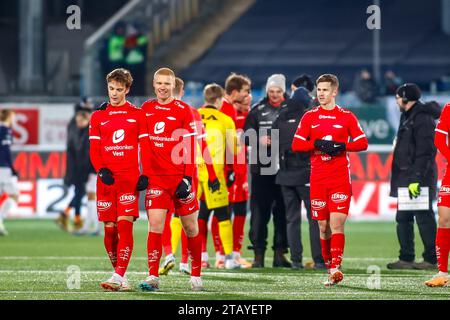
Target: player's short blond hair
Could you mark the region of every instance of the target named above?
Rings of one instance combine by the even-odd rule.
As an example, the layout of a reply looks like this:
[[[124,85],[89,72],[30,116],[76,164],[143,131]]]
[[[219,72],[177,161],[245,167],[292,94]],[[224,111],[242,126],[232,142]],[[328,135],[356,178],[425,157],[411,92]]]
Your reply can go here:
[[[184,82],[181,78],[177,77],[175,77],[175,87],[173,91],[173,93],[175,96],[179,96],[180,95],[182,90],[184,86]]]
[[[157,70],[154,74],[154,79],[157,75],[168,76],[173,77],[175,80],[175,74],[173,70],[164,67]]]
[[[224,93],[224,89],[219,85],[215,83],[211,83],[211,84],[206,85],[203,92],[205,102],[208,104],[213,105],[217,100],[218,99],[223,99]]]
[[[227,78],[225,82],[225,88],[226,94],[231,94],[234,90],[241,91],[243,86],[246,85],[251,86],[251,80],[246,76],[233,73],[231,73]]]
[[[319,76],[317,80],[316,81],[316,85],[317,85],[322,82],[329,82],[333,88],[339,88],[339,81],[336,75],[332,74],[324,74],[320,76]]]
[[[115,69],[109,73],[106,77],[107,84],[108,83],[112,81],[115,81],[124,85],[127,89],[130,88],[133,82],[133,78],[129,70],[122,68],[117,68],[119,69]]]

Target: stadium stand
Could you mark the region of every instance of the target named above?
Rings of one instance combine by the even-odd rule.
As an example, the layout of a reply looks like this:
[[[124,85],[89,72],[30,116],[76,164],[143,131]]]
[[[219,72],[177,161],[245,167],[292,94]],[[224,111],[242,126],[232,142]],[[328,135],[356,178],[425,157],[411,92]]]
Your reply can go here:
[[[182,73],[182,77],[187,80],[201,82],[216,81],[221,82],[232,71],[248,74],[254,82],[255,86],[262,86],[270,73],[285,73],[289,79],[304,72],[316,75],[327,72],[339,74],[344,89],[350,89],[355,75],[360,69],[370,67],[372,63],[372,32],[365,27],[367,17],[366,8],[374,2],[366,0],[356,2],[349,0],[336,2],[331,0],[305,1],[289,0],[269,1],[259,0],[226,31],[204,55]],[[381,3],[381,57],[382,71],[392,69],[409,81],[416,82],[428,89],[427,84],[450,70],[450,58],[448,54],[450,47],[450,37],[440,30],[439,1],[421,2],[423,1],[393,0]]]

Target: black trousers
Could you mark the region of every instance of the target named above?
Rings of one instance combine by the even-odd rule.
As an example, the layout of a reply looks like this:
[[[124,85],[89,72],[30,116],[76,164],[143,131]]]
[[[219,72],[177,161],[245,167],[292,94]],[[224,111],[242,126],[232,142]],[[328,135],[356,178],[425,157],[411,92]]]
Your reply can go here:
[[[290,250],[291,258],[292,262],[302,262],[303,248],[301,236],[301,202],[303,201],[305,205],[309,226],[309,233],[311,252],[314,263],[324,263],[321,250],[319,225],[317,221],[312,219],[310,205],[310,186],[281,186],[286,210],[287,232],[287,238]]]
[[[435,247],[435,242],[437,226],[434,212],[432,208],[432,201],[430,198],[430,206],[428,210],[424,211],[397,211],[396,215],[397,229],[397,235],[400,246],[400,250],[399,259],[405,261],[411,262],[415,260],[414,229],[414,218],[416,220],[421,238],[424,245],[423,259],[428,262],[434,264],[437,262]]]
[[[249,237],[256,254],[263,254],[267,248],[268,226],[272,213],[273,217],[274,229],[273,250],[283,250],[287,253],[287,237],[285,208],[280,186],[275,183],[275,175],[266,175],[252,174],[251,179],[251,190],[250,209],[251,213],[250,224]]]
[[[82,199],[86,194],[86,182],[79,182],[75,184],[74,185],[75,189],[74,191],[74,195],[69,205],[69,207],[71,207],[75,209],[75,215],[78,216],[81,214],[81,205]]]

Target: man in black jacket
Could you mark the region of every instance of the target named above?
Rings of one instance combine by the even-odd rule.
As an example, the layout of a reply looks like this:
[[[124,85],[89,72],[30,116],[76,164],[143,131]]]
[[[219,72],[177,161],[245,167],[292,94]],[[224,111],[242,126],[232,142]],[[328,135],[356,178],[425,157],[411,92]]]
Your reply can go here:
[[[75,210],[74,225],[74,230],[79,234],[91,232],[96,235],[99,231],[96,210],[95,194],[96,190],[95,181],[96,183],[96,176],[95,171],[90,161],[89,152],[89,125],[91,109],[87,107],[80,107],[75,109],[76,111],[75,115],[68,125],[67,136],[67,144],[66,173],[64,179],[64,185],[67,187],[74,186],[74,195],[71,201],[65,210],[61,212],[57,222],[63,230],[69,231],[68,222],[71,208]],[[86,222],[93,225],[92,230],[88,230],[88,224],[81,230],[83,226],[81,218],[81,208],[82,200],[87,192],[88,197]]]
[[[301,237],[301,202],[303,201],[305,205],[309,226],[309,233],[312,257],[314,262],[314,268],[319,269],[325,268],[321,250],[320,238],[318,222],[311,217],[310,200],[310,156],[309,152],[293,152],[291,147],[294,136],[301,118],[311,104],[312,99],[309,94],[308,90],[303,87],[298,87],[293,93],[291,98],[287,100],[287,107],[280,111],[280,113],[273,125],[273,129],[279,130],[279,154],[278,156],[280,168],[276,177],[276,183],[281,185],[282,192],[286,209],[287,231],[287,237],[290,250],[292,265],[292,269],[303,269],[302,261],[303,247]]]
[[[264,267],[264,257],[267,245],[268,225],[272,212],[274,225],[274,235],[273,246],[274,254],[273,267],[292,267],[284,255],[287,251],[286,219],[284,204],[280,186],[275,183],[277,168],[276,154],[271,153],[271,148],[278,148],[271,140],[271,128],[280,111],[286,106],[286,87],[284,75],[274,74],[268,78],[266,88],[267,96],[255,105],[248,114],[244,128],[244,141],[249,147],[250,155],[249,160],[251,167],[251,188],[250,209],[251,213],[249,237],[255,254],[255,259],[252,267]]]
[[[406,83],[397,89],[396,97],[397,103],[402,113],[393,153],[390,196],[398,197],[398,187],[407,187],[411,198],[419,196],[422,188],[429,187],[429,206],[428,210],[401,211],[397,210],[396,218],[397,226],[397,234],[400,245],[399,261],[387,264],[388,269],[425,269],[436,268],[436,254],[435,247],[436,225],[435,215],[432,206],[432,202],[435,198],[437,189],[437,166],[435,161],[436,149],[434,142],[435,121],[440,117],[440,106],[434,102],[425,104],[420,101],[421,93],[416,84]],[[415,264],[414,231],[414,216],[424,245],[423,262]]]

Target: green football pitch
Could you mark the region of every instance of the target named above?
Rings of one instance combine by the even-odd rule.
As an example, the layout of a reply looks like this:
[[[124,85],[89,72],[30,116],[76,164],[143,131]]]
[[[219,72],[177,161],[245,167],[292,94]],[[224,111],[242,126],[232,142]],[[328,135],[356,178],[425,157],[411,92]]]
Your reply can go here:
[[[345,276],[342,284],[332,287],[324,287],[322,283],[327,277],[323,271],[306,270],[294,271],[289,269],[271,268],[271,251],[266,258],[266,269],[228,270],[206,269],[203,273],[205,292],[191,292],[188,283],[189,277],[174,270],[168,275],[161,278],[161,288],[159,292],[151,293],[142,293],[137,289],[133,292],[103,292],[98,283],[110,277],[112,269],[104,251],[102,237],[74,236],[59,230],[52,220],[9,220],[4,223],[11,235],[0,238],[0,300],[15,299],[71,299],[75,300],[132,299],[161,299],[165,300],[180,299],[184,300],[201,299],[205,300],[214,299],[224,300],[231,299],[281,299],[285,300],[320,299],[388,299],[450,299],[450,288],[428,288],[422,283],[435,273],[435,271],[391,271],[386,269],[386,263],[395,260],[398,252],[398,247],[394,222],[349,222],[346,227],[346,245],[342,269]],[[128,278],[134,287],[147,276],[146,249],[146,222],[141,219],[135,225],[135,247],[128,271]],[[305,251],[304,262],[310,261],[310,254],[307,233],[307,225],[304,221],[302,226]],[[418,234],[416,234],[416,251],[419,262],[422,249]],[[252,253],[246,249],[247,241],[242,256],[252,259]],[[215,256],[210,246],[210,258]],[[211,245],[211,239],[207,242]]]

